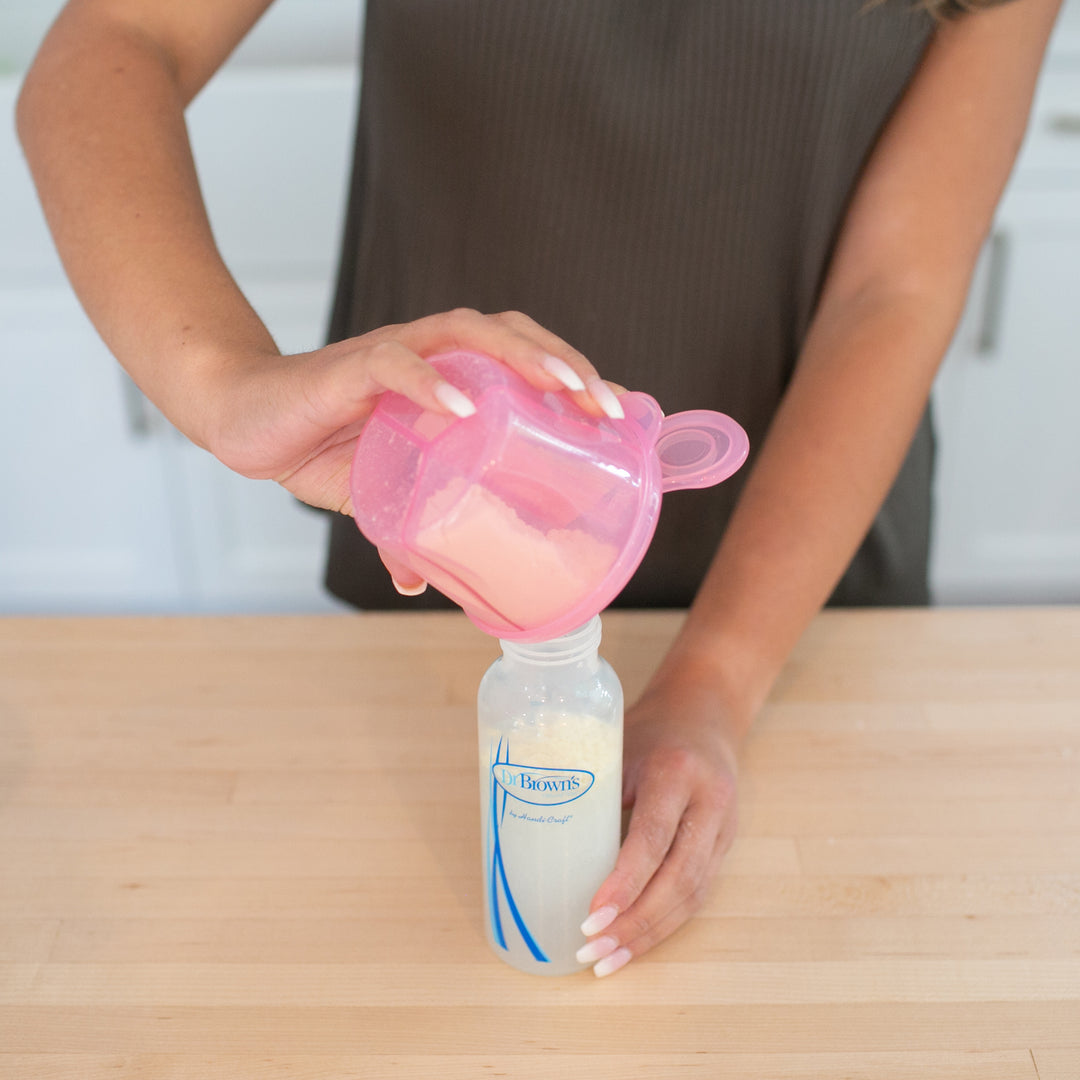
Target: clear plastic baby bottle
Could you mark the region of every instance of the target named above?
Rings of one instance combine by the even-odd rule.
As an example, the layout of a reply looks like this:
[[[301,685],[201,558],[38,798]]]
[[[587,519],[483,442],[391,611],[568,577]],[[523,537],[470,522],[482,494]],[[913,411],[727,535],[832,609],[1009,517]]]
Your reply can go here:
[[[574,955],[584,942],[580,929],[594,894],[614,866],[620,842],[623,703],[622,689],[614,670],[597,654],[602,632],[598,615],[577,630],[550,641],[526,643],[501,640],[503,656],[494,662],[481,681],[478,699],[482,845],[486,935],[494,951],[509,964],[525,972],[558,975],[582,969]]]

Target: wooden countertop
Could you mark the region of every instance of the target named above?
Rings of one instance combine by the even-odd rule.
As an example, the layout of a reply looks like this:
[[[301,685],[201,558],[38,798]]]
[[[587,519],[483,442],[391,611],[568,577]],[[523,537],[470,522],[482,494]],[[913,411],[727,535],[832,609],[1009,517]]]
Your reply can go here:
[[[744,755],[740,835],[701,915],[667,942],[611,978],[522,976],[493,958],[482,938],[474,713],[476,683],[498,648],[459,615],[347,615],[316,618],[0,619],[0,1077],[11,1078],[282,1080],[671,1077],[1076,1080],[1080,1075],[1080,609],[826,612],[804,636]],[[604,650],[633,696],[677,629],[677,613],[606,615]]]

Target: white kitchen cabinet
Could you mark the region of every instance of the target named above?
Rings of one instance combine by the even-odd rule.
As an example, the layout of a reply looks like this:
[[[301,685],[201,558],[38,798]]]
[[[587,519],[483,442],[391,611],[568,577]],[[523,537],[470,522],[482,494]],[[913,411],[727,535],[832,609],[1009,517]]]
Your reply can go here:
[[[182,501],[175,527],[189,562],[188,610],[206,611],[321,611],[338,606],[322,591],[321,578],[328,526],[328,517],[304,506],[272,481],[250,481],[228,470],[212,456],[173,433],[169,465]],[[245,292],[270,326],[280,348],[289,353],[317,346],[323,336],[328,282],[295,281],[275,283],[253,282],[245,284]]]
[[[255,611],[319,611],[338,607],[320,585],[328,519],[300,504],[274,483],[240,478],[175,432],[126,379],[80,310],[56,258],[13,132],[0,128],[0,178],[5,196],[0,207],[0,282],[0,450],[8,467],[0,484],[0,612]],[[293,352],[319,347],[325,336],[351,147],[357,76],[352,67],[262,69],[241,67],[220,74],[188,111],[193,144],[216,237],[230,267],[284,351]],[[18,82],[0,79],[0,109],[11,115]]]
[[[1080,601],[1080,424],[1076,421],[1080,392],[1080,68],[1065,66],[1047,71],[1020,162],[997,215],[995,227],[974,282],[967,311],[934,391],[939,446],[932,583],[935,600],[947,603]]]
[[[59,286],[0,290],[0,457],[5,464],[0,479],[0,612],[77,612],[101,610],[151,610],[176,608],[183,591],[181,566],[164,483],[168,447],[133,433],[125,414],[125,394],[120,369],[97,338],[70,291]]]
[[[250,481],[233,473],[177,433],[128,380],[91,327],[69,288],[45,287],[0,290],[0,455],[7,464],[0,486],[0,612],[259,611],[321,611],[337,606],[323,593],[320,580],[327,522],[270,481]],[[296,281],[249,288],[284,347],[318,338],[325,318],[326,282]]]
[[[218,77],[189,109],[188,121],[204,195],[219,248],[246,295],[263,318],[283,352],[296,353],[319,347],[325,340],[351,155],[357,74],[352,67],[247,69]],[[182,519],[176,522],[190,566],[189,609],[203,611],[323,610],[338,606],[320,586],[329,519],[303,506],[271,481],[249,481],[229,471],[209,454],[175,439],[175,477],[184,497]]]

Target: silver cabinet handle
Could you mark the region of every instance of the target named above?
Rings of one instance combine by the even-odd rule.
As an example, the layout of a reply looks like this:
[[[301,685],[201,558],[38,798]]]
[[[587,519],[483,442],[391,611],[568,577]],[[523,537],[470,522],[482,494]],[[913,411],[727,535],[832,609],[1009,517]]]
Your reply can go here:
[[[1010,254],[1010,244],[1007,234],[1003,232],[994,232],[989,241],[987,277],[980,324],[975,344],[976,355],[987,361],[997,351],[1003,314],[1004,298]]]
[[[154,411],[148,400],[128,374],[121,370],[121,376],[124,410],[130,434],[139,439],[152,437],[156,426]]]
[[[1080,134],[1080,113],[1060,113],[1052,116],[1047,120],[1047,125],[1051,131],[1059,134],[1076,136]]]

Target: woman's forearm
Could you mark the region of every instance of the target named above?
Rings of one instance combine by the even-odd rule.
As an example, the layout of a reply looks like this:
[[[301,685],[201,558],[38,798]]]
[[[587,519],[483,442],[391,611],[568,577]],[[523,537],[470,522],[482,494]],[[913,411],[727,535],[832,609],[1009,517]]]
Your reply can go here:
[[[770,429],[725,536],[664,670],[695,674],[723,687],[736,738],[744,734],[794,644],[831,592],[863,538],[896,475],[925,406],[936,369],[948,345],[964,294],[957,286],[945,297],[867,292],[822,308],[812,327],[792,383]]]
[[[101,17],[65,12],[49,35],[27,77],[18,104],[18,129],[54,239],[75,291],[105,342],[143,389],[182,431],[204,446],[210,441],[208,400],[228,358],[276,352],[271,336],[240,292],[217,252],[199,189],[183,116],[190,93],[173,55],[145,32]]]
[[[961,311],[973,266],[1021,142],[1040,65],[1060,0],[1028,0],[971,14],[938,27],[915,76],[880,137],[858,183],[839,236],[819,305],[788,389],[684,629],[657,677],[707,683],[737,736],[744,733],[800,634],[826,599],[860,544],[900,467]]]

